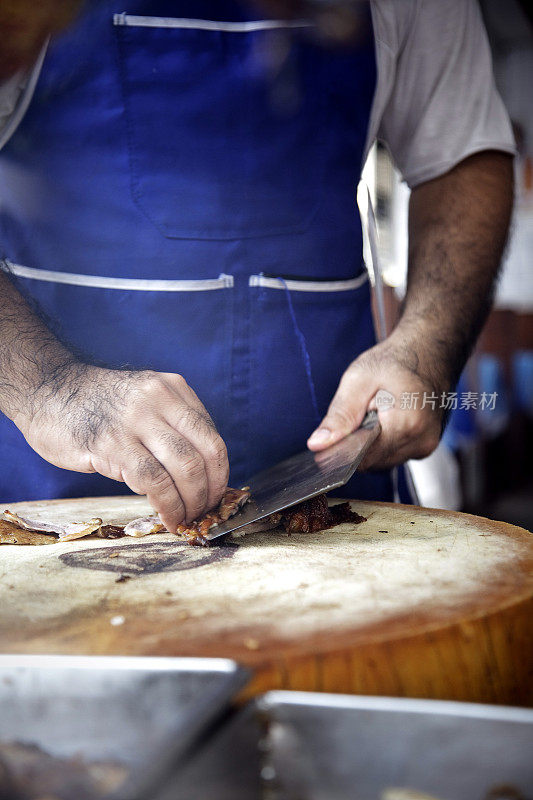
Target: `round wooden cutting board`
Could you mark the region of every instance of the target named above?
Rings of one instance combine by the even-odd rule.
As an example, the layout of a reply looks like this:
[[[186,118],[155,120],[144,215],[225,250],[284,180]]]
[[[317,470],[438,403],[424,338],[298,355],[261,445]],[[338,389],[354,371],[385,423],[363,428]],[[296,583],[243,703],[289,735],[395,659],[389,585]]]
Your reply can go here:
[[[280,530],[232,537],[205,549],[182,544],[170,534],[112,540],[92,538],[42,546],[0,545],[0,651],[15,653],[125,654],[232,657],[256,672],[248,693],[278,688],[465,700],[525,705],[533,702],[533,534],[519,528],[468,515],[389,504],[352,502],[353,509],[368,518],[363,524],[345,524],[316,534],[288,534]],[[12,504],[20,515],[58,521],[83,521],[99,515],[107,523],[122,523],[150,512],[144,497],[113,497]]]

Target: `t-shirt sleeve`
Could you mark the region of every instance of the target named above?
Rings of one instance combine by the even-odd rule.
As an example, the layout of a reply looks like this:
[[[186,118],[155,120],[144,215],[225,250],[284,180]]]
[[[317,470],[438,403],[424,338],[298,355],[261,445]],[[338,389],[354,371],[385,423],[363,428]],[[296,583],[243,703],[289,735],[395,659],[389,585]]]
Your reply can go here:
[[[489,148],[515,153],[514,141],[508,115],[494,83],[491,55],[486,32],[476,0],[417,0],[410,27],[399,47],[392,90],[381,120],[378,136],[386,143],[397,166],[410,187],[443,174],[469,155]]]

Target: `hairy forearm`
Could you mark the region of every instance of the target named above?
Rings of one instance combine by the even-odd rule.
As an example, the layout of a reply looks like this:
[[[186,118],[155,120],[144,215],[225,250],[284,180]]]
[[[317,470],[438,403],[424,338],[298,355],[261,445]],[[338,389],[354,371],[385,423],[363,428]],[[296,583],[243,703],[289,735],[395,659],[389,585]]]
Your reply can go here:
[[[363,461],[363,469],[385,469],[413,459],[426,457],[437,447],[442,430],[443,411],[428,403],[417,401],[429,394],[447,392],[455,383],[490,307],[493,288],[506,238],[512,204],[512,159],[503,153],[486,152],[467,159],[446,175],[417,187],[411,194],[408,285],[400,319],[395,329],[386,339],[363,353],[349,365],[330,404],[327,414],[307,443],[312,450],[320,450],[338,441],[358,427],[380,391],[384,390],[396,400],[412,397],[414,403],[404,406],[400,401],[379,410],[381,433]]]
[[[22,415],[31,415],[36,402],[42,402],[43,397],[49,396],[54,393],[59,385],[63,385],[77,359],[53,334],[22,296],[6,272],[0,269],[0,410],[14,421]]]
[[[407,289],[400,321],[395,332],[395,337],[408,343],[406,356],[415,372],[422,372],[438,390],[446,390],[455,384],[472,348],[490,309],[495,284],[509,226],[513,195],[512,157],[501,152],[487,151],[468,158],[445,175],[415,188],[411,195],[409,214],[409,264]]]

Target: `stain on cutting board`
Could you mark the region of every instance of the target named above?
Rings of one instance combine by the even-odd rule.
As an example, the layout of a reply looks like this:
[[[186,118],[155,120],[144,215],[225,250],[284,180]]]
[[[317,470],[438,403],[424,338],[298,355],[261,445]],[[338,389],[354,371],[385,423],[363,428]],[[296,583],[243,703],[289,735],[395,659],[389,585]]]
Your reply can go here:
[[[59,555],[59,559],[65,566],[94,570],[123,573],[131,575],[148,575],[166,572],[172,572],[189,570],[215,563],[232,557],[239,545],[223,543],[214,547],[204,548],[168,543],[145,542],[137,544],[127,544],[113,547],[112,551],[107,547],[69,552]]]

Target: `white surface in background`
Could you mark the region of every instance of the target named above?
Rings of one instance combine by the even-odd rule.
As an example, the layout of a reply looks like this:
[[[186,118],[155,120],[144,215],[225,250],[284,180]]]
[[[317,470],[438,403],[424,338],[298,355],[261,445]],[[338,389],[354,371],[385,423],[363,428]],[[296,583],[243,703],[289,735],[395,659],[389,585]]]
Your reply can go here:
[[[421,505],[425,507],[452,510],[460,510],[462,502],[459,473],[459,468],[456,458],[447,446],[442,441],[435,451],[425,459],[409,461],[409,465]]]
[[[408,214],[410,191],[406,183],[402,181],[400,173],[394,169],[391,209],[391,251],[388,263],[384,271],[384,279],[387,284],[398,289],[399,296],[404,296],[407,275],[408,253]]]
[[[496,307],[511,309],[525,313],[533,312],[533,192],[530,192],[528,197],[522,196],[517,199],[511,230],[510,239],[507,252],[504,260],[502,273],[497,290],[495,301]]]

